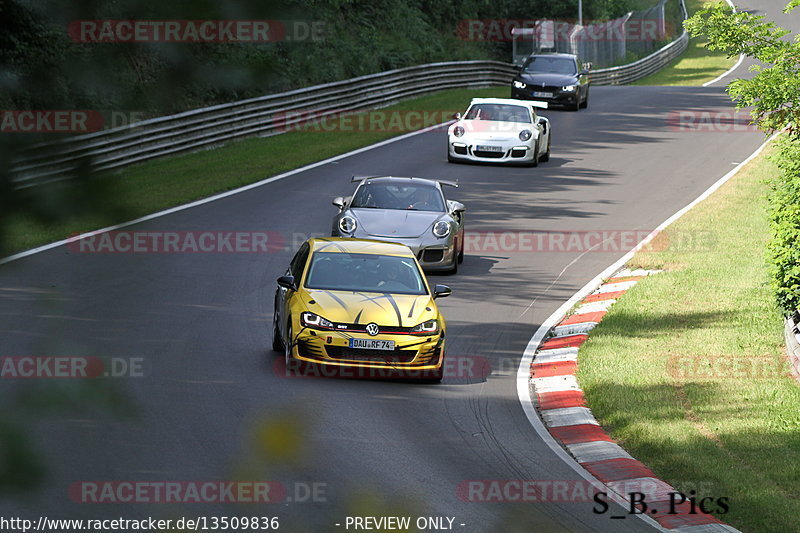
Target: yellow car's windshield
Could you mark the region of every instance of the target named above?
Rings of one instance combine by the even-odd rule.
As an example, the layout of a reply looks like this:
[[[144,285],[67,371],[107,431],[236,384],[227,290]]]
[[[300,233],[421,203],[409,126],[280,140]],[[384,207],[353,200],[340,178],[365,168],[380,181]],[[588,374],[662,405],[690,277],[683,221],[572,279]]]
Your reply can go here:
[[[316,289],[420,295],[428,294],[424,281],[413,258],[405,257],[370,254],[334,252],[314,252],[305,283],[305,288]]]

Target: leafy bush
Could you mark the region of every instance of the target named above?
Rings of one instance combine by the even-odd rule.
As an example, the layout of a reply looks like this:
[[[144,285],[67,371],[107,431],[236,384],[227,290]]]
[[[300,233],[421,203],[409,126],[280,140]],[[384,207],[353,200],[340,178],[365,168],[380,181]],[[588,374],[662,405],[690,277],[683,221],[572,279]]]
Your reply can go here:
[[[800,308],[800,138],[796,135],[783,135],[777,143],[777,151],[773,157],[782,174],[775,177],[771,184],[772,191],[769,197],[771,210],[770,219],[773,234],[768,246],[771,268],[772,285],[779,304],[787,314]]]

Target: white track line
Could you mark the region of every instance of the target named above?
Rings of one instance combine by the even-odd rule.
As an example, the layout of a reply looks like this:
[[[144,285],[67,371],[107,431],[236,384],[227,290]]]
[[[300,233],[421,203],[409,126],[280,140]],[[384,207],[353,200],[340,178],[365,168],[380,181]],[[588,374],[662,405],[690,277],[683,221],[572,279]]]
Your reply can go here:
[[[727,71],[716,78],[701,85],[704,87],[707,87],[721,80],[729,75],[739,67],[745,58],[745,54],[740,54],[739,58],[736,64]],[[733,9],[734,13],[737,11],[736,7],[731,0],[725,0],[730,6]]]
[[[566,464],[572,468],[576,473],[589,482],[603,484],[576,462],[551,435],[536,412],[530,386],[530,369],[536,350],[546,335],[574,305],[597,288],[605,278],[609,277],[626,264],[637,251],[649,243],[656,235],[714,192],[735,175],[748,163],[757,156],[776,135],[772,135],[747,158],[713,184],[693,201],[663,222],[632,250],[604,270],[584,286],[545,320],[531,338],[524,351],[517,374],[517,394],[523,410],[540,439]],[[637,516],[660,531],[671,531],[664,528],[652,518],[638,513]],[[615,500],[622,505],[626,505],[625,500]]]
[[[221,193],[199,200],[154,213],[126,222],[81,234],[31,249],[0,259],[1,265],[77,241],[92,236],[112,231],[202,205],[265,185],[323,165],[396,142],[443,127],[453,121],[443,123],[395,137],[314,163],[229,191]]]

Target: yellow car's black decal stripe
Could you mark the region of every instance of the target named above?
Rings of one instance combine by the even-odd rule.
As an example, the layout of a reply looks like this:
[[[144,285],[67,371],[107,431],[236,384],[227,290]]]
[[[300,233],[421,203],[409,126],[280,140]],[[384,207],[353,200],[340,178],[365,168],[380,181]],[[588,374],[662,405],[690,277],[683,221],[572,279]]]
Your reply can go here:
[[[416,298],[412,301],[412,305],[409,312],[408,317],[409,318],[411,318],[413,316],[413,312],[414,310],[417,298]]]
[[[383,299],[387,299],[392,306],[395,312],[398,319],[398,324],[401,328],[403,326],[401,313],[397,304],[392,295],[388,293],[385,293],[379,296],[371,297],[365,294],[359,292],[355,294],[358,294],[364,296],[364,301],[368,301],[373,303],[380,307],[382,311],[386,308],[379,303],[378,300]]]
[[[319,291],[328,296],[341,306],[345,311],[349,311],[349,309],[345,302],[340,298],[330,291],[324,290]]]
[[[405,344],[401,346],[398,346],[398,349],[401,349],[410,348],[422,345],[428,342],[428,339],[418,342],[410,344]]]
[[[374,297],[371,297],[363,293],[359,292],[358,292],[354,294],[357,294],[362,296],[365,298],[361,301],[364,302],[369,301],[377,305],[381,310],[385,310],[385,307],[380,304],[377,300],[382,298],[384,297],[383,295]]]
[[[354,324],[359,324],[359,321],[361,316],[363,312],[363,307],[358,313],[356,317],[355,316]]]
[[[399,308],[396,302],[391,294],[387,293],[383,295],[388,299],[395,311],[398,321],[398,325],[402,327],[403,326],[401,313]]]

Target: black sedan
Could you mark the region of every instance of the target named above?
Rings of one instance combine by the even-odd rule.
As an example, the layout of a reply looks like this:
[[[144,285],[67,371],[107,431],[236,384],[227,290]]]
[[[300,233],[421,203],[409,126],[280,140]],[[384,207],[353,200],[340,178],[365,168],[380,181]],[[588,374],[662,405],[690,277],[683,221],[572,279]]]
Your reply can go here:
[[[515,99],[544,101],[552,105],[562,105],[574,110],[588,106],[589,88],[588,70],[580,68],[576,56],[571,54],[552,54],[532,54],[525,61],[512,83],[511,97]]]

